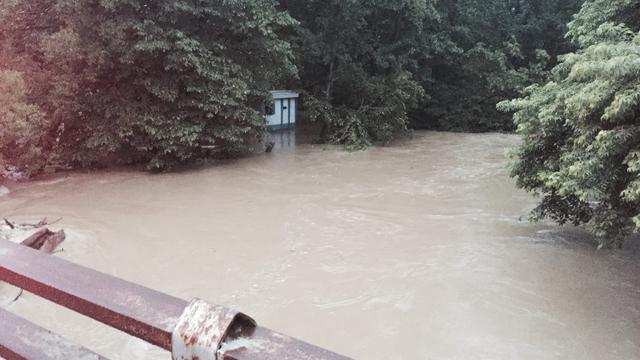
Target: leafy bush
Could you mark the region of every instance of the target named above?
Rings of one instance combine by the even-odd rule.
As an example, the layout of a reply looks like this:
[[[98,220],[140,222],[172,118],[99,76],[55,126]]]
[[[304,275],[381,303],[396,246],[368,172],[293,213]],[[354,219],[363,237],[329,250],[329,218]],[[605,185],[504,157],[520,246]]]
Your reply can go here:
[[[516,160],[511,173],[517,178],[519,186],[541,196],[541,203],[533,214],[536,219],[548,217],[561,223],[588,224],[603,246],[621,244],[625,235],[640,228],[640,38],[638,21],[640,13],[636,1],[609,1],[593,0],[586,3],[571,25],[569,34],[581,47],[578,52],[564,56],[561,62],[553,71],[553,80],[547,84],[530,87],[524,97],[499,104],[502,110],[515,111],[515,121],[524,143],[515,151]],[[618,22],[625,19],[635,20],[626,25]]]
[[[42,151],[43,145],[47,140],[45,130],[46,126],[44,115],[37,106],[28,103],[26,97],[26,85],[20,73],[6,70],[0,72],[0,170],[11,164],[19,169],[27,175],[41,170],[47,162],[47,155]]]

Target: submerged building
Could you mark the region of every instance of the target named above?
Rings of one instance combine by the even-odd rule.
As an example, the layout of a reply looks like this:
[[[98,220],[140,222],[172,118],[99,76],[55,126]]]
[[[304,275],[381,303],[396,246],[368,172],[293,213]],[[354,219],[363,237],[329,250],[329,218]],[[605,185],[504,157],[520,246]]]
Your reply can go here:
[[[265,107],[265,116],[268,128],[272,130],[292,129],[295,128],[297,111],[297,102],[299,98],[299,93],[293,91],[283,90],[270,91],[273,99],[272,103],[267,103]]]

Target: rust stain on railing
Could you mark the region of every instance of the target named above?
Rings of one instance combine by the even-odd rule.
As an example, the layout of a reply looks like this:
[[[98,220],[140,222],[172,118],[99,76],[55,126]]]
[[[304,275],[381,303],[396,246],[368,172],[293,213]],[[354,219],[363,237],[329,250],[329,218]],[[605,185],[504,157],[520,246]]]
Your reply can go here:
[[[194,299],[185,309],[173,332],[172,341],[172,360],[216,360],[218,350],[231,331],[238,333],[250,334],[255,328],[256,322],[245,314],[216,305],[210,304],[200,299]]]

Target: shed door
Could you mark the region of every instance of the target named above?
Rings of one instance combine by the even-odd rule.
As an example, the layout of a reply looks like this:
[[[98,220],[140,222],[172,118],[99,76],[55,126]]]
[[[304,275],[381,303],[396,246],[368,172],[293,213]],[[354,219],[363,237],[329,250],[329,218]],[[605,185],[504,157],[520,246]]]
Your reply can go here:
[[[285,125],[289,126],[294,123],[292,108],[291,103],[292,103],[292,99],[282,99],[278,100],[280,104],[280,125],[284,127]]]

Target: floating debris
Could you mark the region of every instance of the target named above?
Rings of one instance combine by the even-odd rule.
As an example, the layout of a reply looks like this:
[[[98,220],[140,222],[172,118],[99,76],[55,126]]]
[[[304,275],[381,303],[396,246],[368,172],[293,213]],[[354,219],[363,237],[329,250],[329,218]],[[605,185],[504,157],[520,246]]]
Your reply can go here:
[[[46,226],[56,223],[62,219],[59,219],[53,222],[48,222],[47,218],[42,219],[37,223],[17,223],[3,217],[0,226],[0,240],[7,240],[15,243],[19,243],[25,246],[51,254],[55,253],[58,247],[65,241],[66,237],[64,230],[60,230],[56,232],[50,230]],[[19,292],[13,299],[12,303],[17,301],[24,292],[21,288]]]
[[[61,243],[65,240],[66,236],[64,230],[54,232],[46,227],[62,220],[60,219],[50,222],[45,218],[36,223],[17,223],[6,218],[2,218],[2,223],[0,223],[0,239],[7,240],[50,253],[53,253]]]

